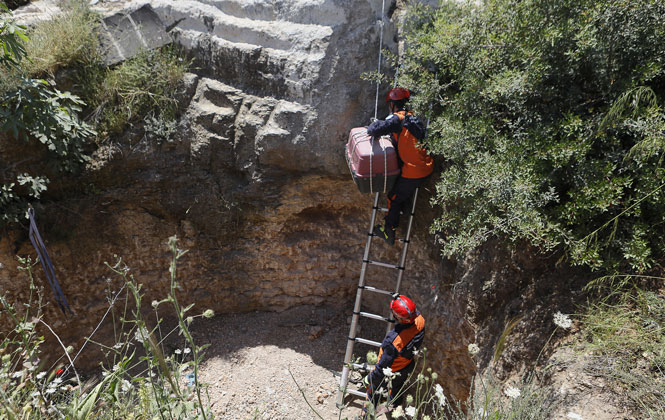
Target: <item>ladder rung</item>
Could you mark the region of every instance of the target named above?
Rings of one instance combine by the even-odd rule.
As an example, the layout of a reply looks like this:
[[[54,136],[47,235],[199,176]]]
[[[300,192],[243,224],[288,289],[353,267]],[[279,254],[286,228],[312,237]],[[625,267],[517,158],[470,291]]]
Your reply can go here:
[[[365,362],[364,364],[352,363],[351,366],[356,370],[362,370],[369,371],[370,369],[370,368]],[[369,365],[372,366],[374,365]]]
[[[359,315],[364,316],[364,317],[373,319],[380,320],[387,322],[391,322],[391,319],[387,317],[380,315],[370,313],[366,312],[360,312]]]
[[[381,343],[374,341],[361,338],[355,338],[354,340],[360,343],[371,345],[376,347],[380,347],[381,345]]]
[[[386,290],[378,289],[374,287],[370,286],[361,286],[362,289],[382,294],[391,295],[395,294],[394,293]]]
[[[346,393],[349,394],[357,396],[363,398],[367,397],[367,394],[368,393],[346,388]]]
[[[401,269],[403,268],[398,265],[385,263],[384,262],[369,260],[367,260],[368,263],[374,265],[376,265],[389,268],[397,269]]]

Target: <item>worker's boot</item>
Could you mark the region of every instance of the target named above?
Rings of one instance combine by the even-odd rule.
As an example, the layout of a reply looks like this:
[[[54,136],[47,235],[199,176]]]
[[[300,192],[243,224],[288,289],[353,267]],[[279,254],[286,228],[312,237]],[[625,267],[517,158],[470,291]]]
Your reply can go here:
[[[373,230],[373,234],[378,237],[385,240],[389,245],[394,245],[395,241],[395,229],[390,228],[386,228],[380,225],[376,225]]]

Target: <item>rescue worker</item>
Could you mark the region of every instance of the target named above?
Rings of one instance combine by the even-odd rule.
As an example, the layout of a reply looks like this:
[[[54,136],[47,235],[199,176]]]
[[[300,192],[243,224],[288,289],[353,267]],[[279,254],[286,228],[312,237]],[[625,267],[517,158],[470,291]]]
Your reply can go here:
[[[387,368],[391,369],[392,373],[391,390],[389,394],[389,402],[395,407],[401,404],[403,396],[400,392],[404,384],[413,370],[415,365],[413,361],[414,353],[422,344],[424,337],[425,320],[417,310],[413,301],[404,295],[395,295],[390,304],[392,314],[396,321],[395,327],[387,334],[382,343],[375,368],[362,380],[367,388],[368,400],[372,401],[375,407],[378,405],[380,396],[378,389],[382,387],[388,389],[388,379],[386,378]]]
[[[400,87],[393,87],[385,97],[391,114],[384,120],[377,120],[371,123],[367,130],[368,135],[376,137],[390,135],[400,161],[401,173],[388,195],[389,211],[385,218],[384,226],[378,225],[374,228],[373,233],[391,245],[395,243],[395,231],[398,226],[401,211],[414,192],[433,173],[433,160],[419,143],[424,138],[425,128],[412,111],[407,111],[405,107],[410,97],[410,90]]]

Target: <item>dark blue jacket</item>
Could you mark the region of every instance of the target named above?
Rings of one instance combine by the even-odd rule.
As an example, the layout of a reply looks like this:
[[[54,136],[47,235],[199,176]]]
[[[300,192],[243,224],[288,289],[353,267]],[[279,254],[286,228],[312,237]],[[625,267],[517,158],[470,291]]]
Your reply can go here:
[[[390,367],[393,372],[398,372],[406,367],[412,362],[413,352],[421,346],[424,338],[425,321],[422,315],[418,314],[413,323],[406,324],[398,322],[394,329],[387,334],[382,343],[378,361],[374,369],[369,376],[371,392],[378,387],[383,385],[384,376],[383,369]]]

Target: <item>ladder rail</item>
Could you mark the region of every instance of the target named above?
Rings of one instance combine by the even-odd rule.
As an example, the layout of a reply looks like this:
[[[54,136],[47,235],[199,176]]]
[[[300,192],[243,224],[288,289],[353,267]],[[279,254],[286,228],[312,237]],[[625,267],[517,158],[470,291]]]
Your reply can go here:
[[[369,257],[373,235],[372,230],[376,219],[379,197],[378,191],[375,196],[371,214],[369,231],[364,253],[360,276],[356,296],[349,335],[347,341],[347,345],[344,359],[344,363],[340,380],[340,387],[338,401],[338,406],[342,407],[344,394],[348,392],[346,389],[350,370],[349,364],[353,355],[353,349],[355,342],[355,337],[359,316],[362,298],[363,287],[368,264],[367,262]]]

